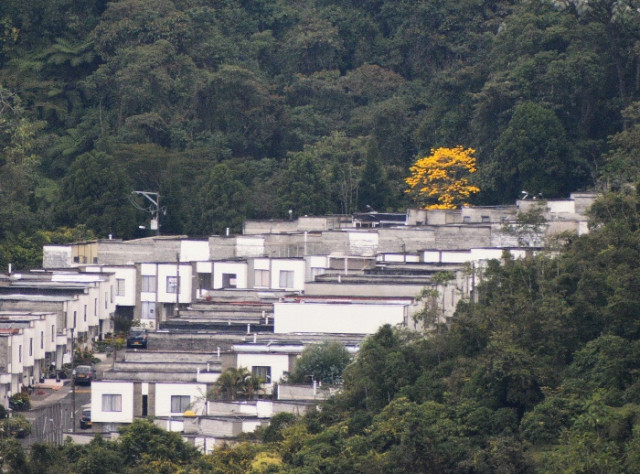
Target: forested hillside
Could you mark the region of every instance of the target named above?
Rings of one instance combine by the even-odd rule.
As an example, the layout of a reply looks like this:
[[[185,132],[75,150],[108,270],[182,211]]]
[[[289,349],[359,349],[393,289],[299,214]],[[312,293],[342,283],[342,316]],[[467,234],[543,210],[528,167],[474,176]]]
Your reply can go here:
[[[415,159],[438,147],[460,145],[477,149],[476,203],[509,203],[523,190],[548,197],[566,196],[571,191],[635,181],[638,110],[640,17],[635,0],[493,1],[267,0],[2,0],[0,10],[0,266],[11,260],[20,268],[37,264],[37,249],[42,243],[86,235],[129,238],[143,235],[137,228],[151,217],[136,210],[129,201],[131,190],[159,191],[166,214],[161,216],[162,232],[201,236],[240,228],[243,218],[286,218],[289,214],[347,213],[364,209],[403,210],[408,203],[403,180]]]

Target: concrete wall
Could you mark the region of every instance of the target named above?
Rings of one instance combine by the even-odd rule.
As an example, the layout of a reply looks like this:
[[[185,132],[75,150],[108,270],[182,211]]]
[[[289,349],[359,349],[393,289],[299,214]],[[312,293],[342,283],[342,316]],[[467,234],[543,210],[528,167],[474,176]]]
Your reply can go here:
[[[374,256],[378,250],[379,244],[379,237],[377,232],[373,231],[369,231],[367,232],[348,232],[348,240],[349,244],[348,251],[348,255],[365,256]]]
[[[337,391],[336,389],[323,388],[309,385],[298,385],[278,384],[277,399],[280,400],[297,400],[301,401],[308,400],[323,400],[327,399]]]
[[[434,228],[429,227],[415,228],[406,227],[402,228],[378,228],[379,242],[378,252],[383,253],[387,252],[400,253],[409,253],[418,251],[427,248],[436,248],[435,232]]]
[[[208,240],[209,244],[209,253],[211,259],[215,259],[236,258],[236,236],[229,237],[221,236],[210,236]]]
[[[304,415],[308,410],[314,406],[314,404],[295,402],[263,400],[259,400],[257,403],[257,414],[259,418],[270,418],[279,413],[290,413],[299,416]],[[320,398],[316,399],[320,401]]]
[[[231,415],[254,416],[258,416],[257,401],[216,401],[207,401],[206,415],[211,416],[226,416]]]
[[[227,418],[219,417],[215,418],[207,417],[199,417],[195,418],[186,418],[183,420],[184,426],[184,432],[190,434],[194,433],[203,434],[209,436],[229,438],[233,438],[238,436],[243,432],[242,425],[242,420],[234,418]]]
[[[344,282],[340,283],[332,282],[307,282],[305,289],[305,296],[344,297],[392,298],[396,297],[413,298],[421,292],[427,284],[427,282],[406,283],[399,283],[383,281],[382,282],[360,283],[354,283]]]
[[[157,262],[175,261],[181,250],[181,239],[178,237],[171,237],[167,238],[162,237],[158,238],[152,238],[129,241],[107,240],[101,240],[98,244],[98,262],[88,262],[106,265],[123,265],[144,262],[159,261]]]
[[[279,233],[294,232],[298,230],[298,225],[297,221],[281,220],[245,220],[243,224],[243,235],[262,234]]]
[[[43,248],[43,269],[68,268],[72,266],[73,260],[72,248],[69,246],[48,246],[46,244]]]
[[[435,236],[436,248],[446,250],[467,249],[477,247],[487,247],[491,246],[491,226],[475,226],[454,225],[450,226],[435,227]]]

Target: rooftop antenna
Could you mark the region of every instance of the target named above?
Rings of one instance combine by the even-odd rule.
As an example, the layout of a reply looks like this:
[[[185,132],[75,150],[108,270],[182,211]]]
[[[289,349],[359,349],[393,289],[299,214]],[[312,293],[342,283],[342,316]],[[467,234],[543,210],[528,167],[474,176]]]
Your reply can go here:
[[[155,230],[157,235],[160,235],[160,211],[162,210],[165,215],[167,210],[160,207],[160,194],[156,192],[140,191],[132,191],[132,194],[144,197],[150,203],[148,207],[143,207],[133,199],[129,199],[136,209],[145,212],[149,212],[152,216],[150,223],[150,229]]]

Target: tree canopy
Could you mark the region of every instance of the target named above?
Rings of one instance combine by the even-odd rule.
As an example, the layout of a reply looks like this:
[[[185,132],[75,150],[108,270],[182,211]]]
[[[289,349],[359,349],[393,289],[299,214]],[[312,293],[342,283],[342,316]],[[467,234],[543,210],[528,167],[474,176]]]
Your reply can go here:
[[[475,151],[476,171],[468,185],[481,190],[459,198],[461,202],[493,204],[510,203],[523,190],[550,198],[585,189],[615,189],[637,181],[634,148],[637,103],[640,99],[636,70],[640,18],[632,1],[558,1],[432,2],[351,1],[271,2],[150,1],[146,0],[22,2],[7,0],[0,4],[0,244],[12,254],[19,235],[85,225],[99,237],[138,237],[149,216],[134,209],[125,197],[135,189],[161,193],[166,212],[160,232],[199,236],[239,228],[243,218],[286,218],[290,209],[298,215],[366,211],[402,211],[414,201],[404,192],[411,166],[430,152],[460,143]],[[89,208],[95,205],[109,210],[101,216]]]

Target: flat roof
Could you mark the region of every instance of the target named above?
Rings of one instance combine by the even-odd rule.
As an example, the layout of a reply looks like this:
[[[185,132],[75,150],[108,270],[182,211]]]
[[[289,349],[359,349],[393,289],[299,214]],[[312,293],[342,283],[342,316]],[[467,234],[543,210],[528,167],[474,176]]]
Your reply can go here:
[[[73,295],[51,295],[29,294],[0,294],[0,300],[9,301],[14,300],[18,301],[49,302],[65,302],[73,299]]]

